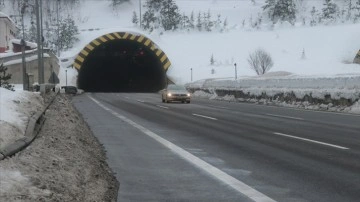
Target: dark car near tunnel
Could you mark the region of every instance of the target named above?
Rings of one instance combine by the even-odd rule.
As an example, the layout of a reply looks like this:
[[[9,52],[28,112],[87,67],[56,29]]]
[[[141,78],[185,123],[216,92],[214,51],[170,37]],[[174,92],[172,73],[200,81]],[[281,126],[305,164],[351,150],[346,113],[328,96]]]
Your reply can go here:
[[[172,84],[168,85],[166,89],[162,90],[162,102],[166,102],[168,103],[172,101],[181,101],[182,103],[187,102],[185,103],[190,103],[190,99],[191,95],[186,89],[185,87],[180,85],[179,85]]]

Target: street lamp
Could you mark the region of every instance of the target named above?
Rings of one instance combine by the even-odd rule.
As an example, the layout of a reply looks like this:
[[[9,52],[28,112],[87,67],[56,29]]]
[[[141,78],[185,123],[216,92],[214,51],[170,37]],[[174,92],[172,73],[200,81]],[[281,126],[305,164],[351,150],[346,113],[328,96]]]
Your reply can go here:
[[[140,22],[139,26],[140,24],[140,28],[141,30],[142,23],[142,19],[141,6],[141,0],[139,0],[139,24]]]
[[[192,70],[194,69],[190,68],[191,72],[191,83],[193,80],[193,74]]]
[[[25,4],[23,4],[21,10],[21,15],[10,15],[10,17],[21,17],[22,34],[22,38],[20,43],[21,47],[22,55],[22,68],[23,86],[23,90],[28,90],[29,86],[27,79],[26,65],[25,52],[26,43],[25,39],[24,24],[24,18],[25,8],[26,8]]]
[[[235,80],[237,80],[237,65],[238,64],[234,63],[235,69]]]

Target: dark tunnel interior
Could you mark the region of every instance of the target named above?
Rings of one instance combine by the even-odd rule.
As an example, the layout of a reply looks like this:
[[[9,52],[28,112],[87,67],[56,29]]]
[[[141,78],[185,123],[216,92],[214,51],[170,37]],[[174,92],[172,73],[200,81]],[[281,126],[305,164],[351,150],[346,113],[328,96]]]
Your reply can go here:
[[[152,51],[147,47],[135,41],[125,40],[117,40],[113,41],[109,41],[100,45],[91,52],[89,54],[84,61],[78,75],[78,87],[87,92],[155,92],[164,88],[166,84],[166,74],[162,66],[160,61],[153,51]]]

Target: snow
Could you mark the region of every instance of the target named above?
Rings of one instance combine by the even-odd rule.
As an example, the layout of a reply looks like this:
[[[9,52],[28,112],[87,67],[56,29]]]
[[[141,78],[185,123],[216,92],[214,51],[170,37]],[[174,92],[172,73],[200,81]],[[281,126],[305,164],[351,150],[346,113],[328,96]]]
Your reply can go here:
[[[321,98],[328,94],[335,98],[342,97],[355,100],[360,98],[360,65],[351,63],[360,48],[360,24],[345,24],[333,26],[322,26],[310,27],[297,24],[293,27],[285,23],[272,26],[265,22],[258,31],[250,26],[250,19],[256,20],[264,1],[256,0],[255,6],[249,1],[228,0],[224,1],[216,0],[176,0],[181,11],[188,15],[193,11],[195,16],[200,12],[211,11],[214,19],[218,13],[229,22],[228,30],[222,32],[216,31],[211,33],[194,31],[169,32],[163,33],[159,32],[147,33],[131,25],[132,11],[138,11],[140,1],[133,1],[116,11],[111,8],[109,1],[82,1],[80,8],[73,15],[78,22],[80,32],[78,41],[71,50],[61,53],[61,59],[69,59],[65,62],[61,62],[60,75],[60,85],[76,85],[77,71],[70,67],[78,53],[92,40],[104,34],[115,32],[123,32],[140,33],[151,39],[164,51],[171,61],[172,65],[167,73],[170,78],[177,83],[184,84],[188,83],[191,87],[204,88],[240,89],[258,95],[265,91],[269,96],[281,92],[293,91],[297,97],[301,97],[311,92],[313,96]],[[37,93],[26,92],[19,89],[13,92],[0,87],[0,147],[23,136],[30,116],[43,107],[43,98]],[[247,61],[248,55],[258,48],[262,48],[269,52],[274,62],[274,66],[269,73],[258,77],[249,67]],[[9,190],[15,190],[28,185],[29,181],[26,177],[14,168],[0,169],[1,195]],[[210,94],[201,91],[197,91],[192,95],[211,99],[236,100],[233,96],[229,95],[220,98],[215,94]],[[360,100],[347,110],[352,113],[360,113]],[[320,1],[307,1],[307,9],[314,5],[321,5]],[[214,55],[215,65],[210,65],[210,55]],[[19,60],[6,63],[7,65],[21,62]],[[14,54],[12,53],[2,53],[0,57]],[[325,108],[330,106],[317,106],[312,109]],[[235,80],[235,62],[238,80]],[[305,50],[305,58],[301,57]],[[68,15],[64,9],[63,15]],[[6,16],[3,12],[0,16]]]
[[[43,106],[43,100],[39,93],[35,93],[24,91],[17,89],[14,92],[1,87],[0,88],[0,133],[0,148],[8,143],[9,143],[24,136],[25,130],[30,117],[35,113],[40,110]]]
[[[37,47],[37,43],[33,43],[33,42],[26,41],[26,46],[28,46],[32,49],[38,48]],[[21,39],[13,39],[12,38],[11,43],[14,43],[20,45],[21,43]]]

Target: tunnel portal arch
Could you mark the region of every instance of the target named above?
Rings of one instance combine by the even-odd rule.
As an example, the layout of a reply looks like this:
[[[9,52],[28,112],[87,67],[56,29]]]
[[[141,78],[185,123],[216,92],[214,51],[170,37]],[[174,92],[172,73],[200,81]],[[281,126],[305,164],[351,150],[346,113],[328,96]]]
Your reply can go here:
[[[79,71],[77,83],[78,87],[86,91],[99,92],[145,92],[161,90],[170,81],[165,74],[172,64],[165,53],[150,39],[143,35],[138,33],[122,32],[113,32],[101,36],[93,40],[84,47],[79,53],[75,59],[73,66]]]

